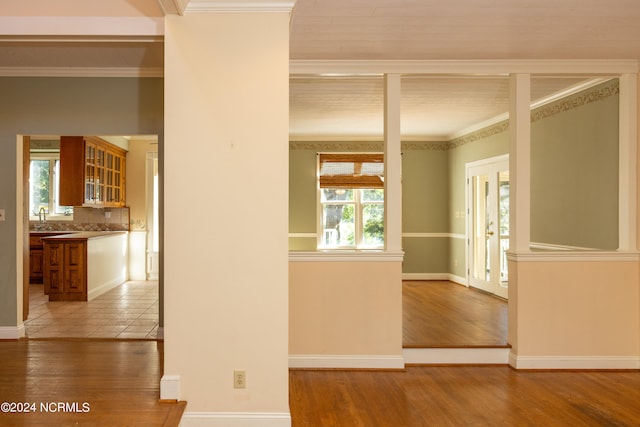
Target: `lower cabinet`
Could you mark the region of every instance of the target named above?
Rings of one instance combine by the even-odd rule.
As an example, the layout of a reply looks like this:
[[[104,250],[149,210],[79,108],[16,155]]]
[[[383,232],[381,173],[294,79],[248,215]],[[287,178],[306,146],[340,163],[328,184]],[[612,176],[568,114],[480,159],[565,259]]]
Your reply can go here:
[[[45,242],[44,247],[44,280],[45,294],[49,294],[49,301],[87,301],[87,244],[86,240],[64,240],[66,241]]]
[[[39,248],[35,248],[31,247],[29,253],[29,282],[37,284],[43,283],[43,249],[41,244]]]
[[[36,284],[43,284],[44,262],[43,256],[44,256],[43,242],[42,238],[52,236],[70,233],[67,231],[58,232],[53,231],[49,232],[31,232],[30,235],[29,260],[29,283]]]

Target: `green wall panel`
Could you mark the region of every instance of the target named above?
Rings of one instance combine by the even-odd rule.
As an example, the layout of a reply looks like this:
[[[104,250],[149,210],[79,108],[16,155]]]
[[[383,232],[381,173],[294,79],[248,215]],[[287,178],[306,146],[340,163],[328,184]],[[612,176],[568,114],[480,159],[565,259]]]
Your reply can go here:
[[[446,273],[448,269],[449,249],[449,238],[443,237],[425,237],[427,238],[418,237],[416,238],[403,238],[403,249],[405,252],[403,267],[403,273]]]
[[[317,239],[314,237],[289,237],[289,251],[315,251],[317,244]]]
[[[315,151],[305,150],[290,150],[289,155],[289,233],[316,233],[316,209],[317,197],[316,168],[317,156]],[[315,241],[313,247],[315,250]]]
[[[617,79],[544,107],[533,112],[531,155],[531,242],[592,249],[618,249],[618,143],[619,137]]]
[[[447,151],[442,149],[403,149],[402,164],[402,182],[403,204],[402,208],[403,226],[403,232],[447,232],[449,227],[448,203],[449,205]],[[433,147],[433,144],[421,144],[425,147]],[[420,144],[410,144],[414,147],[420,147]]]

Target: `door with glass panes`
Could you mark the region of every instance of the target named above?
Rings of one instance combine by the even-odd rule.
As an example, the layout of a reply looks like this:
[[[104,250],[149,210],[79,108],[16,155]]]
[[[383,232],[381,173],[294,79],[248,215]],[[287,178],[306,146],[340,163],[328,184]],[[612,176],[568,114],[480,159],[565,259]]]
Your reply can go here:
[[[504,298],[508,298],[508,274],[506,253],[509,247],[509,181],[508,158],[506,155],[467,164],[467,170],[468,223],[467,227],[468,249],[468,275],[469,285],[483,290]]]

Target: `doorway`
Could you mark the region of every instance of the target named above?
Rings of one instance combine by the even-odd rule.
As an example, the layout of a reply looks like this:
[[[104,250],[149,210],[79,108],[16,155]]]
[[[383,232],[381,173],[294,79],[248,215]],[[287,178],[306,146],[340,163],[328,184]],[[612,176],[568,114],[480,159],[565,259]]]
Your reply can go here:
[[[466,164],[467,200],[468,273],[468,281],[469,285],[505,299],[508,299],[508,273],[506,253],[509,248],[509,168],[508,155],[504,155]]]
[[[84,338],[155,339],[161,335],[160,316],[160,294],[159,275],[147,276],[146,255],[148,242],[152,242],[156,253],[154,266],[157,272],[159,223],[158,152],[158,137],[154,135],[137,135],[139,136],[105,137],[112,143],[118,142],[127,144],[127,208],[98,209],[81,207],[68,212],[63,209],[59,212],[46,208],[46,220],[35,225],[39,231],[62,234],[69,231],[119,231],[123,228],[129,232],[128,247],[127,281],[91,301],[50,303],[44,292],[42,280],[30,283],[30,259],[26,257],[24,264],[23,294],[25,330],[29,338],[55,338],[78,337]],[[24,162],[23,192],[25,201],[31,200],[30,170],[31,161],[37,158],[34,153],[45,151],[51,156],[59,158],[58,136],[46,135],[33,137],[24,137],[22,154]],[[34,221],[33,210],[26,205],[23,214],[26,252],[29,250],[30,232],[29,220]],[[55,201],[58,182],[52,179],[48,193]],[[146,239],[148,234],[153,235],[153,240]],[[103,215],[108,210],[109,216]]]

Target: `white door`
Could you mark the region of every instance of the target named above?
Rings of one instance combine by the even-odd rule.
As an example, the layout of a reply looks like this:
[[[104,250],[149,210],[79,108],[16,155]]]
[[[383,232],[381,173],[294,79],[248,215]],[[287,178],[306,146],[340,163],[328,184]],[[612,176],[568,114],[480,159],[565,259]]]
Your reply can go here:
[[[467,190],[468,202],[467,206],[468,218],[467,232],[468,244],[468,275],[469,285],[507,299],[508,281],[508,275],[506,253],[509,247],[509,181],[508,156],[497,157],[467,164]]]

